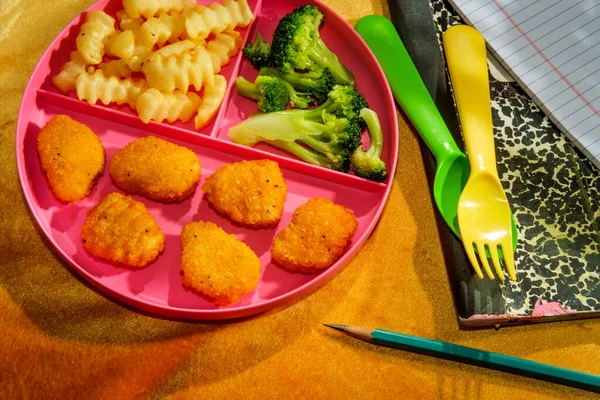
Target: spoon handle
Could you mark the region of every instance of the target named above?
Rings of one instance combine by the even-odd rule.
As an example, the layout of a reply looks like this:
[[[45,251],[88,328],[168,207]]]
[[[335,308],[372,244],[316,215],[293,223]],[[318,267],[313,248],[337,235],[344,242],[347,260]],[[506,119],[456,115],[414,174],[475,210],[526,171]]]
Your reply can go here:
[[[482,35],[474,28],[464,25],[456,25],[448,29],[443,36],[443,43],[452,85],[456,100],[460,122],[465,143],[467,154],[471,163],[471,170],[475,172],[484,170],[497,175],[490,95],[485,41]]]
[[[438,161],[451,153],[460,152],[446,125],[421,78],[397,32],[392,22],[383,16],[373,15],[362,17],[356,24],[354,28],[367,44],[376,57],[384,72],[395,98]]]

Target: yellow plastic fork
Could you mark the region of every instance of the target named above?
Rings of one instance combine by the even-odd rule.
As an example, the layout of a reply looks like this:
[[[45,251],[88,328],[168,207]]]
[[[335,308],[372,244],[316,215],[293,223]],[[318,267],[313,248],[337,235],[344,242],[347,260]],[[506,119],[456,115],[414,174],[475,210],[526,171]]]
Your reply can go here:
[[[491,109],[490,92],[486,59],[485,40],[476,29],[463,25],[450,27],[443,35],[443,42],[449,71],[457,105],[461,127],[471,168],[471,173],[459,200],[458,211],[458,223],[463,243],[469,259],[479,277],[483,278],[477,255],[489,278],[494,279],[485,251],[486,246],[496,273],[501,280],[505,279],[498,253],[501,249],[506,269],[511,280],[516,280],[516,275],[512,242],[511,215],[509,204],[497,173]]]

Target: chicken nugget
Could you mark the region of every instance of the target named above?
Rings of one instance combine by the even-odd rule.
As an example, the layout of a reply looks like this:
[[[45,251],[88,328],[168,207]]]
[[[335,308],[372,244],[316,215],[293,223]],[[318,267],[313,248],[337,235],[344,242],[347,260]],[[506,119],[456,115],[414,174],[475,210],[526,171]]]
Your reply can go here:
[[[153,216],[149,213],[144,204],[120,193],[115,192],[105,195],[97,205],[88,212],[87,218],[82,228],[81,236],[84,248],[96,256],[137,268],[144,267],[156,259],[160,252],[164,251],[165,237]]]
[[[252,161],[243,161],[224,165],[218,168],[205,182],[202,187],[210,204],[220,213],[243,226],[254,228],[264,228],[271,227],[277,224],[281,217],[287,193],[287,187],[278,163],[268,160],[256,160]]]
[[[197,221],[189,223],[182,229],[181,238],[182,259],[181,265],[183,285],[195,291],[214,299],[215,305],[224,306],[239,302],[242,296],[254,290],[260,278],[260,261],[254,252],[244,243],[238,240],[235,235],[229,234],[212,222]]]
[[[314,198],[296,209],[289,225],[277,234],[271,248],[272,257],[279,265],[292,272],[315,273],[330,267],[341,257],[357,228],[358,223],[353,214],[342,206],[336,204],[329,199],[321,198]]]
[[[194,192],[200,179],[201,167],[198,157],[189,149],[156,137],[148,136],[131,142],[112,157],[110,164],[110,175],[114,183],[124,191],[131,194],[139,194],[151,199],[167,203],[181,202]]]
[[[86,125],[76,121],[65,115],[54,115],[45,125],[38,134],[36,145],[42,171],[46,175],[51,190],[57,199],[64,202],[74,202],[87,196],[104,169],[105,159],[105,152],[99,137]]]

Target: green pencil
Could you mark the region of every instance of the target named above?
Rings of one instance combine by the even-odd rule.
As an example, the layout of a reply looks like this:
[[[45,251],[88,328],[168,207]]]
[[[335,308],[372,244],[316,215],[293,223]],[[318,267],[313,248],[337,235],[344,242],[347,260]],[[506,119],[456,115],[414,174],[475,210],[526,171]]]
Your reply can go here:
[[[373,344],[406,350],[427,355],[470,364],[511,373],[596,392],[600,392],[600,376],[589,374],[510,356],[476,349],[440,341],[423,338],[376,328],[372,328],[331,324],[323,324],[329,327],[342,331],[349,335]]]

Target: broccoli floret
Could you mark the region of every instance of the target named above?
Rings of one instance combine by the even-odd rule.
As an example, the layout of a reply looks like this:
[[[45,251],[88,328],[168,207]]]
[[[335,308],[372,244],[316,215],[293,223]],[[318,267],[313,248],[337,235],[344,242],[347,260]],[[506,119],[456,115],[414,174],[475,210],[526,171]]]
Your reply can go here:
[[[240,76],[236,78],[236,88],[239,95],[258,101],[258,109],[262,112],[267,113],[284,110],[287,105],[289,100],[288,89],[285,82],[276,77],[268,76],[258,76],[254,84]]]
[[[292,154],[306,162],[311,164],[338,171],[348,173],[350,166],[346,153],[341,153],[337,158],[333,159],[327,157],[322,154],[301,145],[295,142],[288,142],[276,140],[268,142],[273,145]]]
[[[230,139],[236,143],[251,146],[262,141],[287,151],[312,164],[340,171],[347,172],[350,166],[350,157],[354,151],[360,144],[362,129],[360,125],[363,121],[359,112],[355,108],[366,103],[363,96],[350,86],[341,86],[337,85],[330,93],[327,101],[320,106],[306,110],[288,110],[251,116],[236,126],[229,129],[228,134]]]
[[[355,150],[350,159],[352,169],[356,175],[374,181],[383,182],[387,177],[386,165],[381,158],[383,140],[382,129],[376,112],[367,108],[360,110],[360,116],[366,121],[369,131],[371,143],[369,149],[365,152],[361,145]]]
[[[310,94],[297,91],[290,83],[282,79],[282,80],[288,89],[288,93],[291,106],[294,108],[300,108],[304,109],[309,107],[315,101]]]
[[[296,70],[314,70],[318,68],[329,68],[336,83],[355,85],[355,77],[339,60],[337,56],[327,47],[320,36],[319,30],[323,23],[324,16],[315,5],[304,5],[297,8],[282,18],[274,32],[271,48],[271,55],[274,65],[283,73],[290,73]]]
[[[328,98],[328,94],[333,88],[336,82],[328,68],[316,68],[315,70],[307,72],[292,72],[281,75],[281,78],[290,83],[295,89],[303,92],[310,93],[316,97],[318,105],[322,103]]]
[[[257,70],[263,67],[268,67],[273,65],[271,54],[271,45],[264,40],[260,34],[257,34],[254,42],[246,45],[242,50],[244,55]]]
[[[348,172],[350,165],[350,157],[360,144],[362,130],[361,125],[365,123],[360,114],[360,110],[366,107],[367,101],[354,87],[347,85],[336,85],[328,95],[328,99],[320,106],[310,109],[302,110],[298,109],[281,111],[251,116],[236,126],[229,129],[228,134],[229,138],[236,143],[251,146],[262,141],[287,151],[312,164],[344,172]]]
[[[294,108],[308,108],[314,101],[310,93],[303,92],[296,90],[292,84],[284,79],[282,75],[278,69],[270,67],[264,67],[260,69],[259,76],[272,76],[280,78],[285,84],[288,89],[288,92],[291,106]]]
[[[360,115],[360,111],[364,108],[368,108],[368,104],[364,96],[353,87],[349,85],[336,85],[328,94],[327,100],[317,107],[307,110],[301,110],[309,119],[322,118],[324,121],[333,116],[346,118],[357,123],[360,130],[364,129],[366,126],[365,122]]]
[[[326,124],[320,126],[321,130],[320,134],[301,139],[296,142],[288,142],[276,141],[274,144],[278,147],[287,151],[312,164],[317,165],[342,172],[348,172],[350,168],[350,163],[351,149],[354,147],[349,147],[349,144],[355,143],[355,126],[349,121],[345,119],[341,119],[337,123],[332,125]]]
[[[262,75],[277,76],[284,80],[292,85],[294,89],[303,93],[311,94],[315,96],[318,104],[322,103],[328,98],[328,94],[335,85],[335,81],[329,69],[327,68],[316,68],[315,70],[306,72],[298,72],[294,71],[287,73],[281,73],[275,68],[262,68],[259,74]]]
[[[356,140],[347,137],[355,134],[356,125],[344,118],[337,119],[333,122],[324,123],[309,120],[295,110],[253,115],[237,125],[229,129],[228,136],[235,143],[252,146],[262,141],[287,151],[312,164],[344,172],[348,172],[350,166],[349,159],[353,149],[346,146]]]

